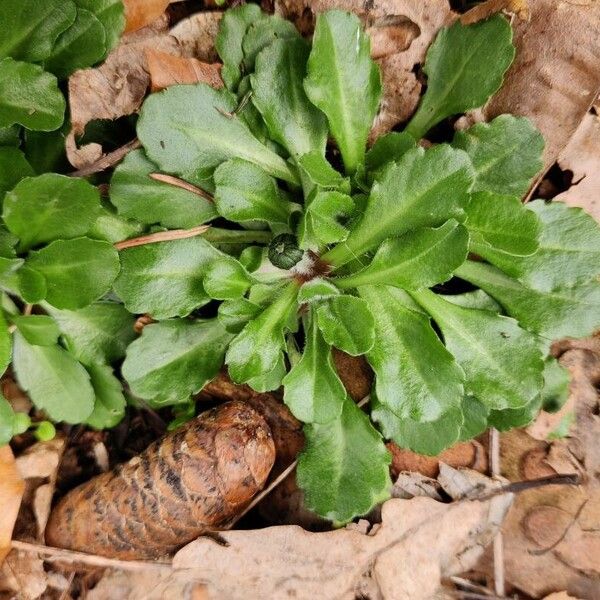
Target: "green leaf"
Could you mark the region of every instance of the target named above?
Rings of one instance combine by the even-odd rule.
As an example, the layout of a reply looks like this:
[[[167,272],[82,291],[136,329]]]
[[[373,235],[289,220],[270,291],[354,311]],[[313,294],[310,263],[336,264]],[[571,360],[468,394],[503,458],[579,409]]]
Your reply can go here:
[[[88,305],[108,292],[119,271],[119,254],[110,243],[86,238],[77,238],[72,240],[57,240],[38,251],[30,253],[26,261],[27,266],[43,275],[47,284],[46,301],[56,308],[74,310]]]
[[[540,395],[538,395],[522,408],[517,409],[491,410],[488,419],[488,427],[494,427],[500,431],[507,431],[514,428],[520,427],[524,427],[530,424],[540,411],[542,400]]]
[[[75,22],[58,37],[50,55],[44,63],[45,68],[61,79],[65,79],[77,69],[88,67],[101,60],[106,52],[106,35],[105,28],[97,17],[92,12],[78,7]]]
[[[377,112],[382,91],[381,77],[378,66],[370,57],[370,41],[356,15],[338,10],[331,10],[318,15],[308,66],[308,73],[304,85],[310,100],[326,114],[333,135],[339,147],[347,173],[353,173],[364,158],[367,138]]]
[[[0,394],[0,445],[4,445],[9,443],[14,434],[14,429],[15,413],[10,403],[6,400],[2,394]]]
[[[389,167],[379,181],[374,184],[364,213],[344,243],[338,245],[324,255],[323,259],[338,267],[378,246],[386,238],[399,235],[419,227],[433,227],[441,225],[450,218],[463,220],[473,173],[469,158],[463,151],[453,149],[446,145],[440,145],[430,149],[417,148],[407,151],[398,162]]]
[[[526,193],[535,175],[541,170],[543,165],[542,156],[545,140],[529,119],[506,114],[496,118],[489,123],[478,123],[466,130],[456,132],[452,145],[467,152],[472,160],[476,174],[473,191],[487,191],[499,194],[508,194],[520,197]]]
[[[160,169],[145,157],[143,150],[137,150],[128,154],[120,165],[116,168],[111,180],[110,191],[110,199],[123,217],[131,218],[148,225],[159,224],[168,228],[190,228],[208,221],[216,216],[215,206],[210,201],[191,192],[150,178],[150,174]]]
[[[144,146],[149,159],[156,163],[163,172],[206,179],[219,164],[233,158],[240,158],[257,165],[271,175],[293,183],[297,181],[297,177],[283,159],[256,139],[242,119],[229,116],[236,107],[237,99],[225,90],[216,90],[205,84],[168,87],[165,91],[150,95],[143,104],[137,126],[138,135]]]
[[[294,282],[286,286],[267,308],[262,311],[254,320],[250,321],[231,343],[227,352],[225,361],[229,369],[229,374],[235,383],[244,383],[253,378],[267,373],[275,368],[285,347],[284,333],[289,318],[296,306],[296,300],[298,288]]]
[[[217,375],[222,365],[226,348],[232,337],[217,320],[197,321],[175,319],[145,326],[141,336],[127,348],[127,355],[122,367],[122,373],[134,394],[149,401],[160,396],[162,406],[166,403],[165,398],[169,399],[168,403],[177,403],[185,400],[202,389],[206,383]]]
[[[436,421],[444,414],[457,411],[463,396],[463,372],[440,340],[431,326],[429,317],[415,309],[404,292],[391,287],[379,286],[364,286],[359,289],[360,294],[367,302],[375,319],[375,344],[366,357],[375,373],[375,387],[379,401],[401,418],[424,422]]]
[[[44,315],[26,315],[28,316],[15,315],[11,319],[21,334],[30,344],[44,346],[51,346],[57,344],[60,333],[59,327],[52,317]]]
[[[95,399],[93,411],[85,421],[87,425],[99,430],[116,426],[123,419],[125,412],[126,400],[122,388],[122,384],[115,376],[111,367],[103,364],[89,364],[87,369],[95,395]]]
[[[434,420],[425,422],[419,422],[409,418],[400,418],[376,398],[372,400],[371,417],[379,426],[385,438],[393,440],[400,448],[407,448],[420,454],[435,456],[458,441],[461,429],[462,413],[460,407],[453,407]]]
[[[543,410],[547,412],[556,412],[562,408],[568,399],[570,379],[569,371],[565,368],[553,357],[549,357],[545,359],[544,368],[544,386],[542,393]]]
[[[31,62],[37,62],[42,61],[50,55],[54,44],[60,34],[72,25],[76,17],[76,6],[71,0],[3,0],[0,4],[0,22],[2,26],[0,33],[0,59],[9,56],[15,59]]]
[[[527,285],[542,291],[549,291],[557,288],[570,287],[589,281],[596,280],[600,274],[600,228],[597,222],[582,209],[568,206],[560,202],[545,203],[542,199],[525,205],[542,223],[538,250],[535,254],[518,259],[517,263],[520,273],[520,280]],[[502,265],[496,265],[504,269]]]
[[[23,178],[32,176],[35,174],[33,169],[25,157],[24,153],[16,147],[0,147],[0,201],[2,201],[4,194],[10,190]]]
[[[300,174],[305,190],[305,196],[308,197],[315,187],[327,191],[338,191],[348,195],[351,190],[349,179],[343,176],[336,170],[331,165],[320,151],[313,151],[299,157],[296,161],[300,170]]]
[[[103,201],[99,215],[87,233],[87,237],[107,241],[113,243],[119,242],[139,235],[144,231],[144,226],[137,221],[127,219],[117,214],[115,209],[107,201]]]
[[[406,152],[414,148],[416,145],[414,138],[409,134],[405,132],[391,132],[377,138],[373,145],[366,154],[365,159],[365,167],[367,172],[371,173],[373,179],[378,179],[383,172],[383,169],[392,162],[398,161]]]
[[[45,277],[39,272],[26,266],[22,266],[15,274],[16,291],[26,303],[35,304],[41,301],[46,297],[47,291],[47,283]]]
[[[281,352],[279,359],[274,367],[270,372],[251,378],[247,381],[247,385],[257,392],[262,393],[279,389],[282,385],[282,381],[287,372],[287,369],[283,352]]]
[[[331,345],[353,356],[365,354],[372,348],[375,341],[375,319],[365,299],[347,295],[336,295],[327,300],[316,309],[316,320],[326,342]]]
[[[220,165],[213,174],[216,187],[215,196],[215,204],[219,214],[229,220],[237,222],[253,222],[288,225],[291,209],[291,203],[287,201],[278,187],[276,181],[261,168],[249,162],[239,159],[232,159]]]
[[[251,77],[253,94],[252,101],[262,115],[272,139],[282,145],[295,157],[314,151],[324,152],[327,136],[327,123],[325,117],[309,100],[304,90],[303,83],[310,48],[302,38],[296,39],[279,39],[260,52],[256,58],[255,72]]]
[[[104,27],[106,39],[105,42],[107,52],[116,46],[125,27],[125,15],[124,4],[122,0],[76,0],[78,7],[91,11],[100,21]]]
[[[121,272],[114,285],[115,292],[123,301],[127,309],[133,313],[149,313],[156,319],[164,319],[177,316],[182,317],[208,302],[209,298],[202,284],[204,276],[210,264],[215,260],[224,256],[205,240],[199,237],[144,245],[123,250],[120,254],[121,262]]]
[[[239,262],[232,258],[225,258],[215,261],[209,266],[204,277],[203,284],[205,291],[211,298],[220,300],[235,299],[243,296],[250,286],[252,281],[246,270]]]
[[[467,260],[457,271],[456,275],[480,287],[500,303],[507,313],[518,320],[522,326],[550,340],[557,339],[568,336],[577,337],[584,337],[594,332],[600,322],[600,286],[595,280],[572,288],[561,288],[551,291],[545,291],[529,288],[508,276],[492,266]]]
[[[348,195],[335,191],[319,191],[306,208],[304,218],[310,221],[310,231],[320,244],[331,244],[345,240],[350,232],[345,224],[355,211],[355,205],[353,199]]]
[[[58,129],[63,122],[66,103],[64,97],[59,89],[56,77],[44,71],[41,67],[28,63],[16,61],[11,58],[0,59],[0,127],[6,127],[15,124],[19,124],[29,129],[47,131]]]
[[[481,310],[467,309],[445,301],[429,290],[410,293],[433,317],[442,332],[446,346],[464,371],[466,390],[487,406],[496,409],[520,409],[538,395],[541,389],[543,364],[535,337],[530,333],[520,328],[513,319]]]
[[[341,417],[325,424],[307,424],[304,429],[306,440],[305,448],[300,455],[297,471],[297,481],[304,494],[304,501],[307,508],[328,519],[340,523],[347,522],[356,516],[366,514],[376,505],[389,497],[391,486],[389,471],[390,456],[379,433],[373,428],[367,416],[348,397],[343,405]]]
[[[110,364],[124,357],[127,346],[137,337],[134,331],[135,318],[120,304],[109,302],[98,302],[76,311],[58,310],[50,306],[43,305],[58,324],[66,347],[79,361],[88,366],[100,363]]]
[[[20,387],[28,394],[36,408],[45,411],[52,420],[76,424],[84,421],[91,415],[94,405],[94,393],[89,376],[84,367],[65,350],[57,345],[43,346],[29,344],[21,334],[16,331],[14,338],[13,368]]]
[[[66,176],[53,173],[49,173],[35,177],[30,177],[23,180],[4,198],[3,219],[10,231],[20,238],[20,249],[25,250],[43,243],[61,239],[69,239],[79,237],[86,234],[98,216],[101,208],[99,191],[84,179]]]
[[[498,313],[502,312],[502,307],[494,299],[481,289],[471,291],[459,294],[437,294],[442,298],[447,301],[466,308],[471,308],[490,311],[493,312]]]
[[[8,325],[4,317],[4,313],[0,310],[0,375],[4,373],[11,361],[12,341],[11,336],[8,330]]]
[[[48,172],[55,172],[64,173],[72,169],[66,155],[66,138],[71,128],[71,124],[67,119],[59,129],[52,131],[38,131],[24,130],[25,139],[24,150],[26,158],[33,168],[36,174],[42,174]]]
[[[261,311],[260,306],[244,298],[239,298],[234,300],[228,300],[220,304],[218,310],[218,319],[227,331],[231,333],[239,333],[249,321],[255,318]]]
[[[298,295],[298,302],[299,304],[319,302],[340,294],[340,292],[334,284],[322,278],[314,278],[302,285]]]
[[[346,391],[335,369],[331,352],[331,346],[325,342],[314,317],[305,320],[305,332],[306,338],[304,350],[301,358],[292,368],[283,380],[284,390],[284,401],[296,418],[306,423],[326,423],[340,417],[346,396]]]
[[[438,228],[419,228],[397,237],[387,239],[380,246],[370,264],[356,273],[335,280],[337,285],[343,289],[372,284],[392,285],[406,289],[421,289],[445,282],[450,279],[455,269],[466,260],[469,243],[469,235],[466,228],[453,219]]]
[[[440,30],[428,51],[423,71],[427,74],[427,89],[416,112],[406,129],[416,140],[422,138],[430,128],[447,117],[483,106],[487,101],[501,86],[504,74],[512,62],[515,52],[512,42],[512,29],[508,21],[501,15],[496,15],[488,19],[466,26],[457,19],[453,25]]]
[[[500,195],[489,192],[478,192],[472,195],[470,203],[466,208],[467,220],[465,224],[471,234],[470,245],[471,251],[513,275],[518,275],[520,271],[518,257],[528,256],[534,254],[538,248],[538,240],[541,228],[539,220],[535,214],[526,208],[517,197]]]
[[[463,421],[460,432],[459,441],[465,441],[475,438],[486,430],[488,426],[488,419],[490,412],[489,408],[484,404],[472,396],[467,395],[463,400],[462,405],[462,409]]]
[[[8,127],[0,127],[0,146],[9,146],[18,148],[21,144],[21,140],[20,136],[21,132],[21,127],[15,125]]]
[[[241,71],[240,66],[244,57],[242,46],[244,36],[249,25],[265,16],[257,5],[251,4],[244,4],[226,11],[219,24],[219,30],[215,42],[215,46],[223,63],[221,75],[226,85],[229,89],[235,90],[241,78]]]
[[[300,35],[293,23],[276,15],[265,15],[252,23],[248,26],[242,41],[242,45],[244,58],[243,60],[245,71],[250,72],[254,71],[255,61],[258,53],[278,39],[300,39]]]

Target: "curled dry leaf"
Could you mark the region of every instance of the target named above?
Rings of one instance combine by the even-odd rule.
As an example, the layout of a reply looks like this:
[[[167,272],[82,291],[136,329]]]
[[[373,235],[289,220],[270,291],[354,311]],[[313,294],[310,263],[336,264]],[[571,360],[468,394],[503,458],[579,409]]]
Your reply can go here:
[[[169,553],[209,529],[224,525],[243,508],[264,485],[275,459],[275,448],[269,428],[260,414],[245,403],[234,401],[205,413],[150,446],[127,463],[88,481],[62,498],[52,512],[46,530],[46,542],[51,545],[122,559],[157,558]]]
[[[570,170],[573,174],[571,187],[566,191],[556,196],[555,200],[563,201],[570,206],[577,206],[582,208],[600,222],[600,119],[595,112],[589,112],[584,118],[566,147],[558,158],[558,164],[562,170]]]
[[[194,58],[210,64],[216,60],[214,42],[221,13],[214,12],[196,14],[182,21],[168,31],[165,21],[160,21],[156,26],[148,27],[124,37],[120,45],[111,52],[104,63],[98,67],[75,72],[69,79],[69,96],[72,125],[72,130],[67,139],[67,155],[74,167],[80,169],[100,158],[103,152],[97,143],[80,148],[76,146],[75,137],[83,133],[88,122],[97,119],[114,119],[136,112],[140,107],[150,85],[150,75],[146,60],[146,50],[150,49],[177,57]]]
[[[201,82],[206,83],[217,89],[224,86],[220,73],[222,65],[217,63],[204,63],[195,58],[183,58],[149,48],[145,49],[146,57],[146,62],[151,82],[151,91],[155,92],[176,84],[189,84]]]
[[[562,0],[539,0],[531,3],[531,22],[515,22],[516,58],[505,78],[504,85],[486,107],[485,113],[488,120],[500,114],[509,113],[530,117],[545,138],[544,163],[546,170],[553,164],[566,146],[598,95],[600,81],[600,3],[594,2],[587,5],[578,5]]]
[[[14,457],[10,446],[7,445],[0,447],[0,562],[1,565],[10,550],[10,544],[14,527],[19,510],[25,485],[23,480],[18,471]]]
[[[570,370],[572,378],[570,392],[576,411],[576,427],[567,440],[558,440],[551,443],[535,440],[523,431],[517,430],[501,435],[501,446],[503,474],[512,481],[562,473],[580,473],[583,478],[583,486],[550,486],[527,491],[519,494],[503,528],[504,533],[506,581],[534,598],[565,590],[574,597],[598,599],[598,582],[600,574],[600,449],[597,442],[600,437],[599,399],[596,386],[600,378],[600,355],[590,350],[590,344],[583,344],[573,341],[561,357],[560,362]],[[487,559],[481,566],[490,577],[492,573],[491,561]]]
[[[351,599],[368,588],[373,598],[410,598],[414,600],[430,600],[439,591],[441,579],[469,569],[497,530],[512,500],[506,494],[487,501],[461,501],[445,505],[429,498],[392,499],[382,506],[382,522],[367,534],[353,528],[313,534],[295,526],[281,526],[258,530],[221,532],[222,544],[210,538],[200,538],[178,552],[173,559],[174,572],[166,577],[142,581],[130,577],[128,583],[119,575],[105,578],[89,595],[90,600],[131,600],[143,597],[149,600],[174,597],[189,600],[194,583],[202,583],[207,586],[209,597],[251,600],[263,598],[330,599]],[[114,595],[117,588],[121,595]]]

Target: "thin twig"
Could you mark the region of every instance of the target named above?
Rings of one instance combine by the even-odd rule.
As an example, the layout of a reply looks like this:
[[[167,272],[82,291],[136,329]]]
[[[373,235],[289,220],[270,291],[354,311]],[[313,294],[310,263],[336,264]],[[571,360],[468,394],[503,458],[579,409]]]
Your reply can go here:
[[[487,588],[470,580],[461,577],[455,576],[451,576],[450,581],[456,585],[463,587],[467,591],[478,593],[487,596],[491,596],[492,592]]]
[[[114,246],[117,250],[121,250],[142,245],[154,243],[170,241],[194,237],[204,233],[211,227],[208,225],[201,225],[190,229],[184,229],[172,230],[154,233],[135,238],[130,239],[115,243]]]
[[[32,314],[33,306],[33,304],[25,304],[24,308],[23,309],[23,315],[28,316]]]
[[[200,188],[184,180],[174,176],[161,173],[155,172],[149,174],[149,177],[154,180],[162,182],[185,190],[195,194],[211,202],[215,201],[211,195]]]
[[[494,588],[496,595],[501,597],[505,596],[504,558],[504,550],[502,533],[500,527],[493,540],[493,556],[494,578]],[[497,429],[491,428],[489,433],[490,457],[490,473],[493,478],[499,477],[501,472],[500,463],[500,437]]]
[[[466,591],[457,591],[453,593],[458,597],[464,600],[512,600],[511,598],[504,595],[501,596],[497,595],[490,595],[477,593]]]
[[[70,176],[77,177],[85,177],[105,170],[117,164],[130,152],[141,147],[141,143],[136,137],[135,139],[107,154],[90,164],[80,169],[70,173]]]
[[[118,569],[125,571],[141,571],[156,570],[165,571],[173,569],[171,561],[126,561],[108,558],[83,552],[62,549],[16,540],[12,540],[11,545],[13,549],[29,553],[34,553],[42,555],[46,561],[61,561],[73,563],[79,563],[97,567]]]
[[[562,474],[554,475],[528,480],[512,482],[487,491],[482,494],[477,494],[470,498],[483,501],[502,494],[511,493],[517,493],[531,489],[552,485],[577,485],[582,481],[578,473]]]

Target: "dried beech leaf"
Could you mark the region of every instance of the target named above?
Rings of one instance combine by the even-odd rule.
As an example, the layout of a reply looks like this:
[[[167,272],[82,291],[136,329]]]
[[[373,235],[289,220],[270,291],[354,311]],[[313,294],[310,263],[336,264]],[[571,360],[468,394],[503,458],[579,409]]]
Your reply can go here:
[[[16,520],[25,486],[23,480],[18,471],[14,457],[10,446],[7,445],[0,447],[0,514],[2,515],[0,521],[0,565],[2,563],[9,552],[13,529]]]
[[[567,590],[570,595],[583,598],[597,598],[600,569],[600,493],[597,476],[600,471],[600,419],[597,415],[598,405],[598,393],[594,383],[600,379],[600,354],[593,352],[591,343],[574,341],[561,357],[560,362],[571,371],[571,401],[576,411],[576,426],[567,440],[558,440],[551,443],[535,440],[520,429],[501,435],[501,462],[504,475],[512,481],[535,478],[560,473],[582,473],[584,483],[579,486],[546,486],[518,494],[513,508],[503,526],[506,581],[533,598],[539,598],[558,590]],[[490,575],[494,571],[489,553],[481,565],[482,570]]]
[[[176,56],[150,48],[146,48],[146,61],[151,81],[151,91],[155,92],[176,84],[190,84],[202,82],[217,88],[223,87],[223,82],[220,75],[221,65],[217,63],[208,63],[202,62],[195,58],[185,58]]]
[[[468,501],[443,504],[429,498],[393,499],[382,505],[382,524],[367,535],[353,527],[324,533],[311,533],[294,526],[281,526],[258,530],[221,532],[222,545],[209,538],[201,538],[178,551],[173,560],[174,573],[161,577],[129,578],[128,582],[118,575],[106,578],[86,596],[91,600],[131,600],[142,597],[148,600],[173,597],[190,600],[193,583],[205,583],[210,597],[232,600],[293,597],[297,600],[320,598],[352,599],[366,587],[374,591],[372,598],[410,598],[414,600],[430,600],[439,591],[441,579],[469,569],[497,530],[510,503],[510,497],[499,496],[487,502]]]
[[[573,172],[573,183],[569,189],[555,197],[554,200],[562,201],[571,206],[581,207],[598,221],[600,222],[600,119],[596,114],[588,113],[584,118],[566,147],[558,158],[558,163],[562,170],[569,170]]]
[[[120,45],[111,52],[104,63],[98,67],[78,71],[69,78],[69,95],[72,125],[73,129],[67,140],[68,158],[75,167],[81,168],[100,157],[101,149],[94,143],[91,150],[77,148],[73,134],[82,135],[87,123],[96,119],[114,119],[136,112],[140,107],[150,85],[150,76],[146,62],[146,50],[149,49],[178,57],[195,58],[203,62],[213,63],[215,59],[214,42],[221,12],[197,13],[182,21],[169,31],[162,27],[148,27],[124,37]]]
[[[544,164],[546,169],[554,163],[567,144],[597,96],[600,85],[600,48],[597,43],[600,36],[600,3],[594,2],[584,6],[560,0],[538,0],[530,5],[531,19],[529,23],[519,22],[514,23],[516,50],[516,59],[507,74],[502,88],[484,109],[487,120],[504,113],[509,113],[530,117],[545,138]]]
[[[138,30],[151,23],[163,14],[167,7],[173,0],[123,0],[125,9],[126,23],[125,31],[126,33]]]

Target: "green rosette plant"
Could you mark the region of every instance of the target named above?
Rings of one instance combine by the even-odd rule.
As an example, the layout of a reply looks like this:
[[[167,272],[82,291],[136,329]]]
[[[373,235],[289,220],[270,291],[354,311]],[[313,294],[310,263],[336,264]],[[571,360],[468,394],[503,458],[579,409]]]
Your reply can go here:
[[[542,167],[543,138],[528,119],[507,114],[456,132],[451,143],[420,143],[442,121],[481,106],[499,89],[515,54],[509,22],[499,15],[465,27],[459,21],[441,30],[428,52],[424,68],[428,84],[417,110],[403,131],[384,134],[368,148],[369,134],[380,105],[382,88],[379,66],[371,59],[369,40],[355,14],[334,10],[319,14],[311,44],[290,23],[249,4],[226,11],[216,40],[225,88],[217,90],[203,84],[174,86],[146,98],[136,128],[143,148],[130,153],[112,175],[109,198],[117,214],[104,207],[91,184],[54,174],[22,179],[4,200],[3,287],[6,291],[1,353],[5,368],[11,361],[20,384],[51,420],[111,427],[123,416],[127,397],[155,408],[172,406],[178,423],[193,414],[193,398],[225,365],[232,379],[262,392],[282,387],[285,404],[305,426],[306,443],[296,473],[308,508],[337,523],[366,513],[390,494],[388,439],[405,448],[431,455],[493,427],[503,430],[529,423],[547,399],[555,403],[564,390],[565,374],[548,352],[553,338],[589,335],[600,323],[600,230],[584,211],[540,200],[521,202]],[[332,362],[333,347],[353,356],[364,356],[376,376],[367,406],[358,406],[348,395]],[[141,234],[175,229],[189,230],[178,239],[114,249],[113,243]],[[20,316],[10,298],[44,307],[46,315]],[[187,182],[188,190],[148,176],[158,171]],[[131,323],[142,313],[155,319],[136,337]],[[17,426],[0,415],[7,431]]]

